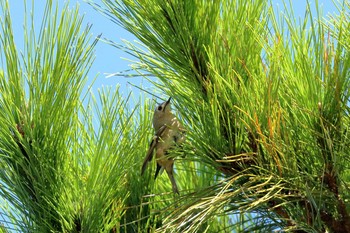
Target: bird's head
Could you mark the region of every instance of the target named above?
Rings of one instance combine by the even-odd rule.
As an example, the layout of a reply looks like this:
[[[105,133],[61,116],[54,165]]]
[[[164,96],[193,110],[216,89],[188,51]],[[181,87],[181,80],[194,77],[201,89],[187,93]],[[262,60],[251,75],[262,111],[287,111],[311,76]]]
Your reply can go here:
[[[173,116],[171,112],[171,105],[170,100],[171,102],[171,96],[168,100],[162,103],[157,106],[154,112],[153,121],[153,123],[155,130],[158,130],[162,125],[167,124],[170,122],[167,122],[171,120]]]
[[[168,100],[158,105],[155,110],[154,114],[157,115],[161,115],[166,114],[166,113],[171,111],[171,105],[170,100],[171,102],[171,96]]]

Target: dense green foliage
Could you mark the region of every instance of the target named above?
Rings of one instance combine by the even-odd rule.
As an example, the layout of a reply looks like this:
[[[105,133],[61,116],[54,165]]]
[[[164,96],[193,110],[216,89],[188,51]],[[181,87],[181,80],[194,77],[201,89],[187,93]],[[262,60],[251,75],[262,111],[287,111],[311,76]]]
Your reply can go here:
[[[163,174],[154,181],[154,169],[148,169],[144,176],[140,176],[141,164],[152,135],[151,119],[154,102],[140,98],[133,103],[131,95],[124,99],[118,89],[102,88],[96,96],[85,90],[89,68],[93,61],[93,52],[97,39],[90,38],[89,27],[84,28],[77,8],[63,7],[61,15],[52,1],[48,1],[40,30],[35,32],[33,16],[26,12],[24,52],[16,48],[7,1],[1,1],[0,58],[0,209],[13,223],[5,225],[23,232],[267,232],[279,229],[304,232],[350,232],[349,184],[350,180],[349,90],[350,86],[350,3],[336,3],[339,8],[338,15],[329,16],[328,20],[321,18],[318,5],[315,12],[308,8],[303,21],[297,23],[291,9],[279,14],[265,1],[222,0],[218,1],[152,0],[103,0],[104,6],[92,5],[137,37],[140,43],[120,45],[109,43],[135,56],[139,61],[132,65],[136,72],[155,76],[150,81],[154,86],[154,91],[172,97],[176,112],[187,129],[186,144],[170,153],[176,158],[176,178],[181,195],[174,195],[167,177]]]
[[[232,224],[238,226],[244,224],[244,231],[259,230],[264,232],[281,228],[286,230],[350,232],[349,199],[349,106],[350,69],[349,36],[350,20],[348,2],[338,3],[339,15],[330,16],[328,20],[322,18],[316,1],[316,10],[308,8],[302,21],[298,24],[291,10],[286,10],[283,15],[276,13],[266,1],[184,1],[180,0],[132,1],[126,0],[114,1],[104,0],[106,9],[100,8],[103,12],[136,36],[146,48],[128,43],[125,49],[139,59],[139,70],[147,71],[159,78],[155,85],[177,101],[177,108],[188,128],[188,137],[194,149],[190,161],[198,160],[217,170],[225,179],[208,188],[205,192],[194,192],[191,200],[185,199],[166,220],[161,229],[180,229],[194,231],[205,222],[224,214],[233,216],[256,212],[248,222],[238,221]]]

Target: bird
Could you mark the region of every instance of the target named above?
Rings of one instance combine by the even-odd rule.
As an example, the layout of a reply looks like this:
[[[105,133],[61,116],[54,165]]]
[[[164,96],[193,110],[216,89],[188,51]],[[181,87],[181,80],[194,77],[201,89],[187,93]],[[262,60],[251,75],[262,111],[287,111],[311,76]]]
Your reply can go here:
[[[171,182],[173,192],[179,194],[178,188],[174,176],[173,168],[174,166],[174,162],[173,158],[168,157],[169,150],[175,146],[183,143],[185,139],[185,129],[176,117],[171,111],[171,96],[168,100],[160,104],[155,108],[153,118],[153,126],[155,133],[152,139],[141,169],[141,174],[142,176],[148,164],[152,160],[155,149],[157,167],[154,179],[156,179],[159,173],[164,169],[165,169]]]

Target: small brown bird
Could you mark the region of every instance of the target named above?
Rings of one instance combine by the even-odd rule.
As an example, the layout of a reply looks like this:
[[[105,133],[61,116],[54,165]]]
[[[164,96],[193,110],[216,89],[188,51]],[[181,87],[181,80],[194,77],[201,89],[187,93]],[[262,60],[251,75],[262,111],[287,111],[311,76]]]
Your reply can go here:
[[[179,194],[179,193],[173,172],[174,160],[166,156],[168,154],[168,150],[177,145],[181,144],[185,139],[185,130],[174,114],[171,111],[171,96],[167,101],[157,106],[154,112],[153,121],[153,125],[155,133],[151,142],[142,166],[141,174],[142,176],[147,166],[148,162],[152,160],[154,149],[156,150],[156,155],[157,167],[155,177],[156,178],[161,170],[165,169],[168,175],[172,185],[173,192]]]

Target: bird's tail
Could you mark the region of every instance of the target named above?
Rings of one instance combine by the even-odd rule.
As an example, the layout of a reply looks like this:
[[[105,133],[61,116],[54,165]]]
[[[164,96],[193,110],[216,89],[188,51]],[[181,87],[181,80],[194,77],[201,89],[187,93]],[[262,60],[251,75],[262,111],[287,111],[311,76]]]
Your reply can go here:
[[[161,174],[163,172],[164,168],[157,163],[156,171],[155,174],[154,179],[156,179],[159,173]]]

